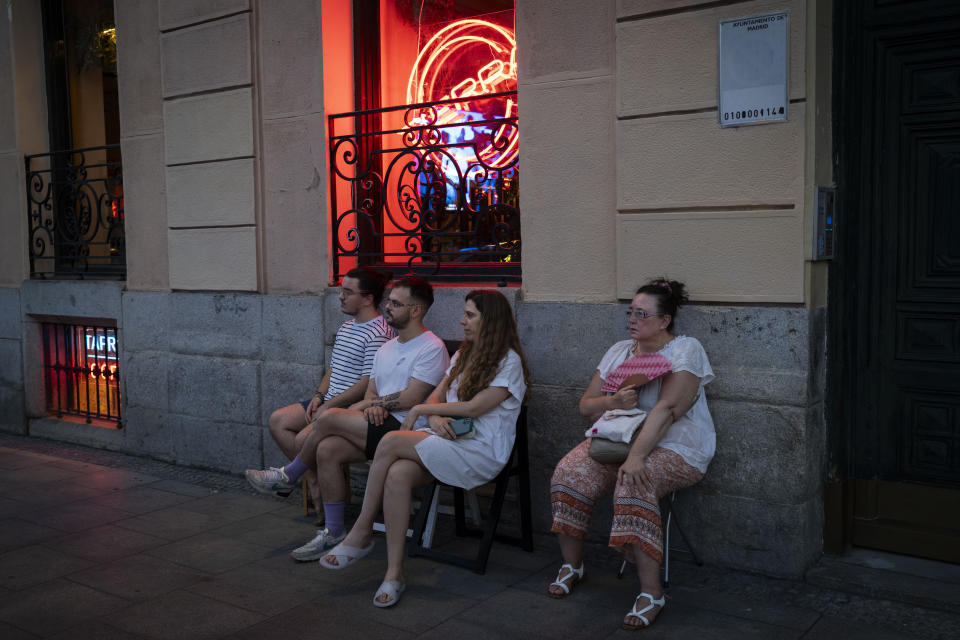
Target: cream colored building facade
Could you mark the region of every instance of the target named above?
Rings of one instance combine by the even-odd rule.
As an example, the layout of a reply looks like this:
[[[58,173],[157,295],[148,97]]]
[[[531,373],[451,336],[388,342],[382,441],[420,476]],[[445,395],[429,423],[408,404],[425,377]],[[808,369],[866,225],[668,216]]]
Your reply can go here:
[[[547,493],[551,468],[583,431],[575,404],[606,346],[625,335],[621,312],[641,280],[662,274],[687,282],[692,300],[679,319],[680,330],[703,341],[718,375],[708,392],[718,431],[718,454],[703,484],[685,493],[680,506],[692,540],[706,560],[781,575],[799,575],[821,554],[826,450],[823,361],[825,346],[826,263],[811,260],[815,186],[831,186],[831,1],[825,0],[752,1],[721,3],[678,0],[516,0],[522,173],[522,284],[510,292],[534,372],[530,429],[538,529],[548,527]],[[0,204],[0,282],[3,304],[3,430],[94,444],[232,472],[279,459],[265,431],[265,416],[315,384],[340,319],[329,282],[326,127],[324,80],[340,71],[324,54],[324,33],[344,17],[349,3],[314,0],[124,0],[115,4],[127,251],[125,283],[29,280],[23,156],[47,151],[39,7],[33,0],[9,0],[0,20]],[[44,315],[116,319],[121,339],[125,428],[119,432],[44,418],[35,319]],[[785,122],[722,129],[717,120],[718,22],[781,11],[789,12],[789,112]],[[443,288],[427,323],[445,338],[456,338],[462,288]]]

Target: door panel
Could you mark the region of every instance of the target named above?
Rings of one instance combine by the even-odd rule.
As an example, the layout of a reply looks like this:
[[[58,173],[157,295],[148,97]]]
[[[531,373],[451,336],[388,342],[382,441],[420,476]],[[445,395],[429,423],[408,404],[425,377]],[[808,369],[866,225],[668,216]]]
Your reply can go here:
[[[841,247],[851,253],[838,262],[839,279],[850,291],[832,293],[831,306],[840,296],[855,293],[855,301],[837,304],[842,313],[831,319],[848,324],[847,363],[838,355],[838,375],[847,383],[836,388],[854,393],[858,405],[844,414],[848,421],[849,473],[853,480],[851,543],[960,562],[960,422],[960,2],[914,2],[908,19],[904,19],[905,2],[860,2],[845,15],[852,42],[845,54],[856,56],[840,94],[844,126],[840,169],[848,195],[841,200],[851,210],[849,234]]]

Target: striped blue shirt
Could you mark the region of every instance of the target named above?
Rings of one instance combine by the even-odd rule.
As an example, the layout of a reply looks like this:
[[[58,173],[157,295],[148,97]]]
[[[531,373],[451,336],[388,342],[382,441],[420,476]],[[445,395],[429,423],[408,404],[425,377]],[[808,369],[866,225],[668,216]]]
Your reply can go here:
[[[352,319],[341,325],[336,336],[330,363],[331,373],[329,385],[324,402],[342,393],[359,381],[362,376],[367,376],[371,374],[375,354],[384,343],[395,336],[393,328],[389,326],[383,316],[379,316],[367,322],[358,324]]]

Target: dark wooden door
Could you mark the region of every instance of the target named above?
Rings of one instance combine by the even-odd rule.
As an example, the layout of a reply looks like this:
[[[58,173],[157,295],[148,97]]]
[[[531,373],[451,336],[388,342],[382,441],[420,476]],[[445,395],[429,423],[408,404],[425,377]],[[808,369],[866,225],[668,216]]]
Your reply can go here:
[[[960,562],[960,2],[868,0],[846,3],[838,15],[840,68],[838,92],[838,183],[841,206],[841,255],[831,275],[831,321],[834,352],[832,402],[850,404],[833,412],[843,420],[845,465],[852,492],[848,516],[848,538],[852,544]]]

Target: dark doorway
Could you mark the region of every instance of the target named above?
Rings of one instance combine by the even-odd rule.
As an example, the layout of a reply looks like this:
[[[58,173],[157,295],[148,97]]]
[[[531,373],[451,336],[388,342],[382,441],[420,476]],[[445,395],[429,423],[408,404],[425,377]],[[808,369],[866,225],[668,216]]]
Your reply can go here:
[[[838,191],[841,221],[837,258],[830,272],[830,372],[832,467],[846,483],[842,526],[835,514],[827,514],[827,528],[841,526],[845,543],[960,563],[960,3],[953,1],[892,2],[879,0],[837,3],[835,99]]]

